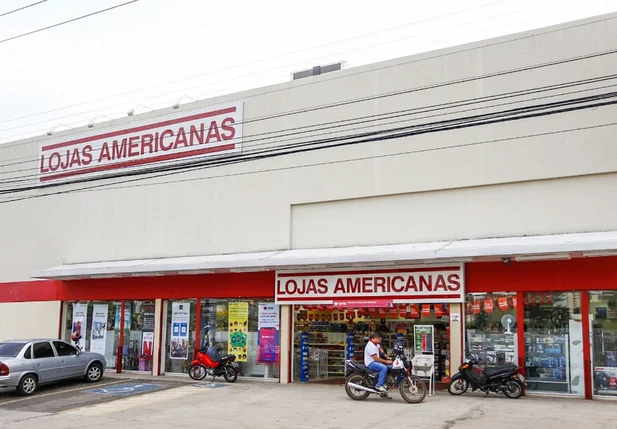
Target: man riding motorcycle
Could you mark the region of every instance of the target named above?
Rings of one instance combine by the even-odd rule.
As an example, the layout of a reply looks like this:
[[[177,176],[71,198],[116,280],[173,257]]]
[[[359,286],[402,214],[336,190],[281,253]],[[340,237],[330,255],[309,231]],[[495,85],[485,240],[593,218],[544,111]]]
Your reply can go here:
[[[375,386],[376,390],[386,393],[386,389],[384,385],[388,371],[387,365],[390,365],[394,362],[384,354],[384,358],[381,357],[382,352],[381,345],[383,338],[381,334],[373,331],[370,335],[364,351],[364,363],[367,368],[379,372],[378,380]]]

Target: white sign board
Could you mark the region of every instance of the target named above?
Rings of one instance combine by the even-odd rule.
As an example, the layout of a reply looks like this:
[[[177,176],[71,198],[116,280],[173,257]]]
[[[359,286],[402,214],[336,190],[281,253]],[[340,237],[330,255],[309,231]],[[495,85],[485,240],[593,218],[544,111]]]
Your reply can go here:
[[[417,355],[413,357],[412,362],[412,374],[421,377],[431,377],[433,373],[434,369],[434,357],[431,353],[431,355]]]
[[[243,122],[243,103],[239,101],[221,105],[204,107],[187,111],[177,112],[110,126],[104,123],[95,125],[91,130],[78,132],[73,135],[46,139],[39,149],[39,182],[59,182],[120,173],[145,168],[188,162],[215,156],[242,153]]]
[[[108,305],[104,304],[95,304],[93,307],[92,322],[91,331],[90,352],[105,354],[107,332],[108,310]]]
[[[258,330],[265,328],[273,328],[278,330],[280,327],[280,317],[279,312],[280,306],[273,303],[259,303],[258,318]]]
[[[464,277],[462,264],[454,264],[446,266],[426,267],[414,267],[395,269],[375,269],[349,270],[343,269],[324,272],[291,272],[277,271],[275,297],[278,304],[318,304],[335,305],[339,302],[360,298],[367,299],[391,300],[394,304],[403,303],[464,302]]]

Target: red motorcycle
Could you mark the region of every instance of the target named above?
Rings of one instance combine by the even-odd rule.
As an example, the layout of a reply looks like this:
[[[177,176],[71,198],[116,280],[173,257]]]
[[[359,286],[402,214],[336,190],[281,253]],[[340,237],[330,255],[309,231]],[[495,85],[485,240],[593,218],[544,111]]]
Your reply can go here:
[[[224,355],[219,357],[219,353],[214,350],[209,350],[202,348],[197,352],[197,356],[191,363],[189,370],[189,376],[195,380],[201,380],[208,376],[212,376],[212,382],[218,376],[223,376],[227,382],[232,383],[236,381],[240,372],[240,367],[236,360],[236,355]]]

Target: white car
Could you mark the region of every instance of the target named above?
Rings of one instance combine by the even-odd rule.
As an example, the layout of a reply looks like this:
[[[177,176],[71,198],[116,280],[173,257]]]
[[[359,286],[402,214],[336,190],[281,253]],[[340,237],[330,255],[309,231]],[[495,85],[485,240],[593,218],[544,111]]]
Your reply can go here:
[[[101,380],[106,366],[106,361],[103,355],[96,353],[82,352],[65,341],[54,339],[36,339],[34,340],[13,340],[0,343],[0,388],[16,388],[21,395],[29,396],[35,393],[40,385],[75,378],[84,378],[89,382],[97,382]]]

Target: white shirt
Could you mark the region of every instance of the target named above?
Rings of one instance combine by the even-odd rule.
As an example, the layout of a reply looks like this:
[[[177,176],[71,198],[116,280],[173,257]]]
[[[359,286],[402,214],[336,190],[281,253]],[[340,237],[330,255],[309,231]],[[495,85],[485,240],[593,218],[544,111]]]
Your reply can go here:
[[[365,347],[364,356],[364,362],[365,366],[367,366],[376,360],[373,357],[376,353],[378,357],[380,353],[380,345],[374,344],[370,339]]]

